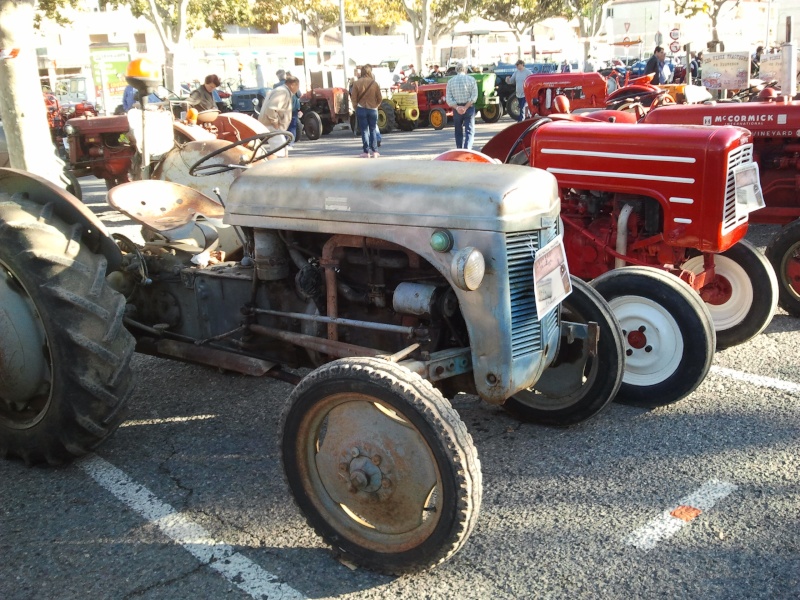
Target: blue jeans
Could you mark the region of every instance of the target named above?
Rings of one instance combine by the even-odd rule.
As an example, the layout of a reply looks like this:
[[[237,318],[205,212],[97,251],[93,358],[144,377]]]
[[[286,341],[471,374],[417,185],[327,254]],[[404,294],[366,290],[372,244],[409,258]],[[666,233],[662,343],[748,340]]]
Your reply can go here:
[[[462,116],[455,108],[453,112],[453,119],[455,130],[455,139],[457,148],[472,149],[474,133],[475,119],[475,110],[474,106],[470,106]]]
[[[289,125],[288,130],[293,136],[295,141],[297,141],[298,116],[298,112],[293,112],[292,118]],[[294,145],[293,141],[290,145]]]
[[[359,106],[356,110],[358,125],[361,131],[363,153],[375,152],[377,148],[377,123],[378,113],[377,109],[372,109],[364,108]]]
[[[519,115],[517,119],[518,122],[524,120],[524,111],[526,104],[526,100],[524,96],[522,97],[518,97],[519,111]]]

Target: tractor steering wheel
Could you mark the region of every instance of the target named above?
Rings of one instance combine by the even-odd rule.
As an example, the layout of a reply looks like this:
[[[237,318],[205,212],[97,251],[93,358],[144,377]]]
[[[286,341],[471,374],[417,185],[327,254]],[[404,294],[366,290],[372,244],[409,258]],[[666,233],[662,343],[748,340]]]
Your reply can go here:
[[[508,164],[517,153],[517,149],[522,145],[527,137],[535,130],[542,125],[553,121],[551,119],[544,117],[540,117],[529,125],[517,139],[509,151],[504,163]],[[530,146],[522,151],[525,152],[528,159],[530,158]]]
[[[189,175],[198,177],[214,175],[236,169],[244,165],[249,165],[258,160],[265,159],[271,155],[276,153],[288,146],[294,139],[293,135],[287,131],[278,130],[265,132],[234,142],[211,152],[192,165],[189,169]],[[222,154],[235,147],[248,144],[255,141],[251,157],[238,165],[224,164],[220,163],[204,164],[213,158]],[[278,147],[269,149],[262,153],[263,148],[270,138],[283,134],[287,140]]]

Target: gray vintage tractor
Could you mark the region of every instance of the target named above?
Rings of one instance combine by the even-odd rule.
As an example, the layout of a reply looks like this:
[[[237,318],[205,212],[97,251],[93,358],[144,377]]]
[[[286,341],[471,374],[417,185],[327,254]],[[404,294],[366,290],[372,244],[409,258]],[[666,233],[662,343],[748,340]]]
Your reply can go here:
[[[529,421],[567,426],[593,416],[613,398],[622,378],[622,334],[607,304],[589,286],[568,277],[559,234],[559,199],[554,177],[544,171],[503,165],[325,158],[266,161],[250,168],[224,162],[225,148],[191,166],[193,175],[240,169],[222,204],[193,189],[168,181],[147,180],[121,184],[109,191],[108,202],[144,227],[144,245],[111,233],[77,199],[29,173],[0,168],[0,454],[32,463],[62,464],[95,448],[124,420],[133,351],[296,383],[282,417],[282,461],[290,490],[310,525],[340,554],[361,565],[387,573],[415,572],[447,560],[465,543],[478,518],[482,492],[480,463],[471,436],[447,398],[468,391]]]

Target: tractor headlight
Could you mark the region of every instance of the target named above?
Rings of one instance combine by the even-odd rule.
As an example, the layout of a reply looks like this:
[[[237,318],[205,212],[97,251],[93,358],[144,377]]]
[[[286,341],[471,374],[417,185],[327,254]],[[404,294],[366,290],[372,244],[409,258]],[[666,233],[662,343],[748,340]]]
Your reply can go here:
[[[476,290],[481,285],[485,272],[485,261],[483,255],[478,250],[473,247],[465,247],[454,255],[451,265],[451,275],[455,283],[462,289],[469,291]]]
[[[66,135],[70,136],[75,134],[76,130],[74,126],[67,124],[64,128]]]

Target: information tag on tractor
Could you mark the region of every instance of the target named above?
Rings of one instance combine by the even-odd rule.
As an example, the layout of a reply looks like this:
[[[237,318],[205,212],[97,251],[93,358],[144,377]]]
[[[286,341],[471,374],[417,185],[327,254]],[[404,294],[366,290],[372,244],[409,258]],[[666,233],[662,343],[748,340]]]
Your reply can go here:
[[[735,184],[736,206],[737,217],[741,215],[745,215],[764,207],[765,203],[760,185],[758,163],[751,163],[734,167],[733,171]]]
[[[572,289],[562,235],[558,237],[536,252],[533,267],[533,277],[535,288],[535,299],[538,318],[541,320],[544,316],[556,307],[571,293]]]

